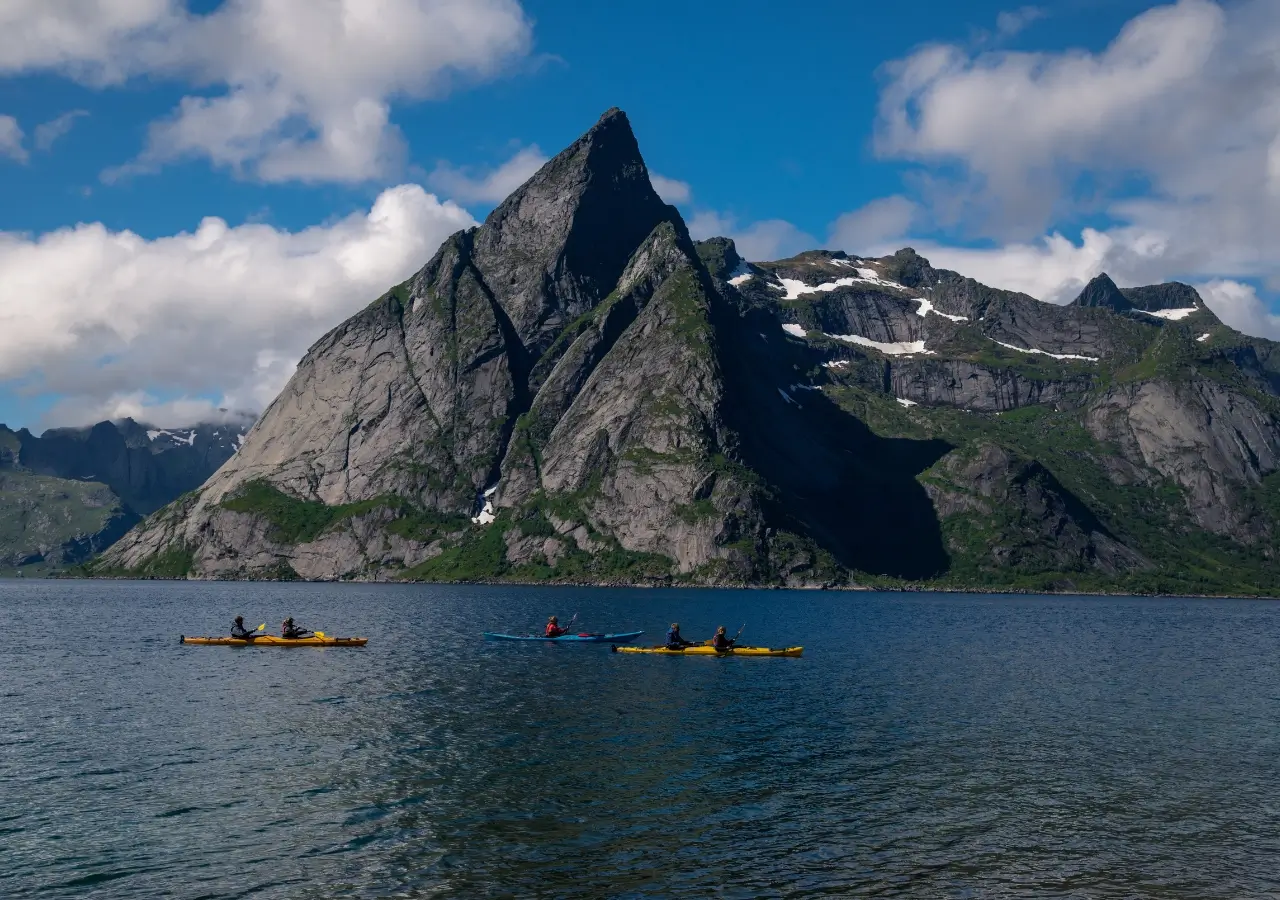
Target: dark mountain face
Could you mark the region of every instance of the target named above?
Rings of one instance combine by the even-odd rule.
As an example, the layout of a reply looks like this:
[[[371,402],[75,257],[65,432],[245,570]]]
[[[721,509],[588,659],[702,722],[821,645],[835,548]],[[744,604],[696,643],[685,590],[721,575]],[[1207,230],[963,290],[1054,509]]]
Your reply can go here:
[[[1280,357],[1275,345],[1225,328],[1185,284],[1126,289],[1099,275],[1070,306],[1054,306],[934,267],[910,248],[876,260],[817,250],[782,261],[747,263],[727,238],[692,243],[679,214],[656,196],[625,115],[613,109],[474,228],[451,237],[421,271],[316,342],[235,457],[197,491],[154,515],[103,556],[96,571],[197,577],[494,579],[809,585],[901,584],[1254,593],[1280,591],[1270,563],[1280,522]]]
[[[157,429],[127,419],[81,428],[52,429],[37,438],[25,429],[14,432],[0,425],[0,570],[43,571],[75,563],[106,549],[144,516],[200,485],[235,452],[248,426],[213,424],[170,430]]]
[[[1073,305],[1082,307],[1107,308],[1119,312],[1126,312],[1134,307],[1124,294],[1104,272],[1092,279],[1079,296],[1073,301]]]
[[[164,430],[141,425],[128,418],[115,422],[102,422],[87,428],[50,429],[37,438],[24,429],[16,433],[20,443],[18,463],[35,474],[106,484],[128,507],[142,515],[149,514],[184,493],[198,487],[231,456],[248,428],[242,425],[199,425],[184,429]]]

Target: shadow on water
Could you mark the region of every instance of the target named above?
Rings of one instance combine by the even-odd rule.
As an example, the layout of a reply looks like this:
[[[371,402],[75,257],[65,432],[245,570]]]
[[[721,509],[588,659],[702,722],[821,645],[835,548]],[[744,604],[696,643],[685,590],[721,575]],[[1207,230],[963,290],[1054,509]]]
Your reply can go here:
[[[819,391],[792,387],[813,362],[794,355],[771,315],[756,310],[742,320],[728,312],[721,316],[730,421],[740,435],[742,460],[778,490],[768,511],[773,526],[809,535],[845,566],[869,573],[912,579],[925,578],[944,573],[949,564],[934,506],[916,477],[953,448],[946,441],[882,438]]]

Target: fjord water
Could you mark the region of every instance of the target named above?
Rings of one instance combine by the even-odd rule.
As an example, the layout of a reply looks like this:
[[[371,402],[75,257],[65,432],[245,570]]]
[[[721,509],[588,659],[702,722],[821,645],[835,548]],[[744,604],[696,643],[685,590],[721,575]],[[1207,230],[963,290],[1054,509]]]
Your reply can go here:
[[[8,633],[0,658],[0,897],[602,897],[606,896],[1271,897],[1280,889],[1280,606],[1266,602],[942,595],[347,585],[0,581],[0,616]],[[804,659],[669,658],[610,654],[607,645],[550,646],[482,642],[483,629],[525,630],[576,611],[591,629],[642,629],[655,641],[673,618],[692,636],[748,622],[743,641],[806,645]],[[225,632],[236,612],[275,627],[286,614],[332,633],[368,635],[364,650],[181,647],[177,635]]]

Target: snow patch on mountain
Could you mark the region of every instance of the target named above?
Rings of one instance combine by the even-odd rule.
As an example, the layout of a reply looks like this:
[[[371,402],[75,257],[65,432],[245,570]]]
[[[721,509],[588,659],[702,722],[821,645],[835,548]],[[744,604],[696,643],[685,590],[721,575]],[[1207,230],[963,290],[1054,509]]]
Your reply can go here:
[[[1057,354],[1042,350],[1033,348],[1025,348],[992,339],[997,344],[1008,349],[1023,353],[1032,354],[1044,355],[1061,360],[1076,360],[1094,362],[1099,362],[1098,358],[1080,355],[1070,354]]]
[[[750,264],[745,261],[740,261],[739,265],[731,272],[728,281],[730,285],[739,286],[756,276]]]
[[[849,335],[827,334],[825,337],[875,349],[887,355],[906,355],[922,353],[927,354],[933,354],[933,352],[926,349],[924,340],[908,342],[880,342],[856,335]]]
[[[931,301],[924,298],[915,298],[914,302],[921,303],[920,307],[916,311],[919,316],[923,318],[932,313],[943,317],[955,322],[967,321],[967,317],[962,315],[948,314],[936,309]]]
[[[1200,307],[1191,307],[1187,308],[1181,308],[1157,310],[1153,311],[1143,310],[1136,311],[1152,316],[1172,321],[1178,321],[1200,311]]]
[[[780,284],[772,286],[785,292],[784,300],[794,300],[805,294],[829,292],[841,287],[851,286],[861,279],[849,277],[814,286],[807,285],[802,281],[795,279],[779,278]]]

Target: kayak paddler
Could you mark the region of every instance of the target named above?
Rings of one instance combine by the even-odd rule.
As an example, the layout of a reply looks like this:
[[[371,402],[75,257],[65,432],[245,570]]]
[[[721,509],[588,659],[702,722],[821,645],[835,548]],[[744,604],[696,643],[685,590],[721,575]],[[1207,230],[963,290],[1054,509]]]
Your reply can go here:
[[[559,626],[557,616],[553,615],[549,617],[545,632],[545,636],[549,638],[556,638],[564,635],[568,633],[568,629]]]
[[[282,637],[291,639],[315,637],[314,633],[299,626],[295,625],[293,618],[291,617],[285,619],[282,625]]]
[[[716,651],[721,652],[727,651],[733,649],[734,644],[734,640],[728,638],[725,626],[720,626],[715,633],[711,641],[711,645]]]
[[[238,614],[235,618],[231,632],[231,637],[238,639],[251,640],[256,636],[255,632],[248,629],[244,626],[243,617]]]
[[[679,623],[672,622],[666,636],[666,649],[681,650],[694,644],[686,640],[681,636]]]

